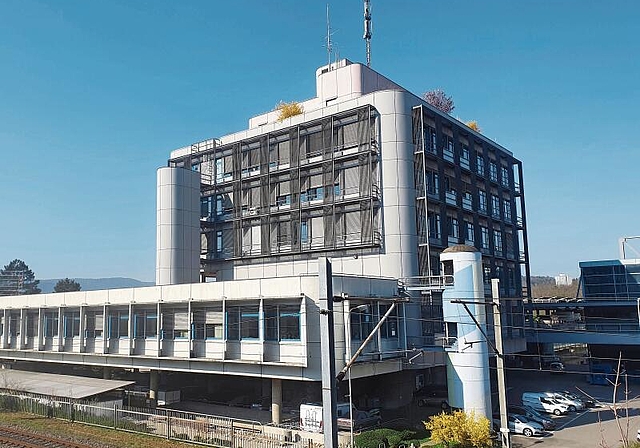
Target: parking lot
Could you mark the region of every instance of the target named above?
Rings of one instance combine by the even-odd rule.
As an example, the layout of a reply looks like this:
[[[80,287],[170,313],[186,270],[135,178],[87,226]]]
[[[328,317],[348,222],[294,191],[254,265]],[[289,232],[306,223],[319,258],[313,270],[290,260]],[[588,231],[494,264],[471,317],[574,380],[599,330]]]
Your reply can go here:
[[[589,385],[586,381],[584,375],[567,373],[552,375],[544,371],[510,371],[507,378],[508,398],[510,404],[519,404],[522,392],[538,392],[558,390],[578,391],[578,389],[599,400],[601,406],[559,417],[552,416],[557,425],[557,429],[542,437],[526,437],[518,435],[512,436],[512,447],[525,448],[533,446],[555,448],[580,448],[609,446],[613,448],[621,445],[620,429],[609,406],[612,402],[613,387]],[[640,427],[640,386],[634,384],[629,386],[629,395],[628,406],[625,406],[624,391],[619,389],[618,402],[622,403],[619,410],[620,421],[623,431],[628,431],[629,440],[635,440],[637,431]],[[624,418],[627,408],[629,419]]]

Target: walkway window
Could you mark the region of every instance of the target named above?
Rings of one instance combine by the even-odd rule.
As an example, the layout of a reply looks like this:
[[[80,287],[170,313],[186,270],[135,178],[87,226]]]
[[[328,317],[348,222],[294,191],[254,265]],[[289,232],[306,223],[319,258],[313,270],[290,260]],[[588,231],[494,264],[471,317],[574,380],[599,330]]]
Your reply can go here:
[[[44,337],[53,337],[58,336],[58,315],[57,311],[53,312],[45,312],[44,323]]]
[[[86,329],[85,333],[87,338],[101,338],[103,335],[103,319],[104,319],[102,311],[88,311],[86,314]]]
[[[264,323],[265,331],[265,339],[274,341],[291,340],[300,340],[300,305],[291,305],[280,304],[266,306]]]
[[[230,307],[227,313],[227,320],[228,324],[227,331],[227,336],[229,340],[251,339],[255,339],[259,338],[259,309],[258,305],[249,305],[245,306],[240,306]]]
[[[63,314],[63,330],[65,338],[70,338],[75,337],[80,335],[80,312],[69,312]]]
[[[148,338],[153,338],[157,336],[157,312],[154,310],[140,310],[135,313],[134,328],[134,336],[141,339]]]
[[[127,311],[113,311],[109,316],[109,329],[108,327],[109,338],[125,338],[129,337],[128,328],[129,320],[129,316]]]

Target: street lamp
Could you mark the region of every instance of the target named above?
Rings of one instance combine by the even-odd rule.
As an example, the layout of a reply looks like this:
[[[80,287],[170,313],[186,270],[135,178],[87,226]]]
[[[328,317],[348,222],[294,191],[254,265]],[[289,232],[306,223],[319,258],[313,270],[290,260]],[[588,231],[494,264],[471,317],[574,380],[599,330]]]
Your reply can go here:
[[[352,356],[351,351],[351,313],[356,310],[361,311],[366,311],[370,308],[368,304],[363,304],[353,307],[349,307],[350,303],[349,300],[345,300],[345,307],[348,311],[346,318],[345,333],[345,341],[347,360],[350,361]],[[351,368],[352,364],[349,364],[347,369],[348,377],[349,412],[350,430],[350,448],[354,448],[353,421],[352,383],[351,382]]]

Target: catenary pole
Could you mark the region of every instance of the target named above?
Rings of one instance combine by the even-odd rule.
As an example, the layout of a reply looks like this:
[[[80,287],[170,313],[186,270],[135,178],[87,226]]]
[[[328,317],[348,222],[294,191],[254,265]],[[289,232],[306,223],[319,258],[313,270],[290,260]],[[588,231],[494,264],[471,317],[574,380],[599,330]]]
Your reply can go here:
[[[335,341],[334,328],[333,305],[332,274],[331,263],[326,257],[319,257],[318,262],[318,279],[319,289],[321,354],[322,378],[323,426],[325,448],[338,448],[337,409],[337,386],[335,372]]]
[[[504,356],[501,321],[501,309],[499,295],[499,279],[491,279],[492,289],[493,307],[495,340],[496,350],[496,360],[499,404],[500,412],[500,429],[502,448],[509,448],[511,447],[508,423],[506,389],[506,383],[504,367]]]

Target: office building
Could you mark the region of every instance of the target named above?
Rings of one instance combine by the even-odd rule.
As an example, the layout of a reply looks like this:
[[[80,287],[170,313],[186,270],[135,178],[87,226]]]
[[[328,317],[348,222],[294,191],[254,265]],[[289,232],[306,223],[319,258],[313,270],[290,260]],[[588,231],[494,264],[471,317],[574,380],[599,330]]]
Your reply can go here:
[[[414,291],[431,284],[427,277],[441,274],[439,256],[447,247],[465,243],[480,250],[485,293],[490,293],[489,278],[499,277],[502,297],[517,298],[528,291],[529,276],[522,164],[507,150],[368,67],[343,60],[317,70],[315,98],[298,104],[302,113],[283,119],[276,110],[250,118],[248,129],[174,150],[158,174],[156,287],[7,297],[0,302],[3,325],[0,358],[32,362],[103,368],[106,376],[115,369],[150,371],[148,384],[152,394],[167,384],[197,387],[200,395],[224,402],[245,394],[250,405],[267,397],[273,409],[296,406],[303,401],[319,400],[321,371],[319,325],[321,313],[318,271],[319,256],[332,259],[334,294],[341,302],[335,305],[336,365],[340,370],[385,314],[390,314],[352,369],[354,401],[361,406],[398,407],[411,401],[414,390],[432,382],[445,382],[443,342],[451,338],[443,324],[442,289],[426,288],[409,302],[403,302]],[[506,300],[504,321],[506,350],[512,353],[525,349],[522,300]]]

